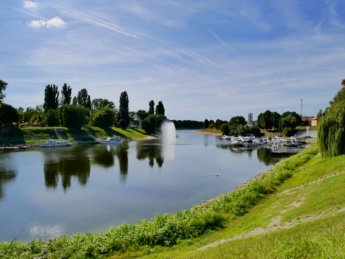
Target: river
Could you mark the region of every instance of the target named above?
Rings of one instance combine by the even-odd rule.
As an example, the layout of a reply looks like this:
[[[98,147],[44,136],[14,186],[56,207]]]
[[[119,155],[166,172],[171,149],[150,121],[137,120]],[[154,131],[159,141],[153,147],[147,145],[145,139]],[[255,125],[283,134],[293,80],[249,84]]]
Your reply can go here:
[[[269,167],[282,158],[272,156],[270,152],[264,149],[248,151],[237,150],[222,144],[221,140],[214,136],[197,134],[193,131],[177,131],[178,137],[176,144],[163,144],[156,141],[135,142],[125,143],[119,146],[83,145],[50,149],[35,149],[17,152],[0,152],[0,241],[11,241],[15,240],[28,241],[39,238],[44,239],[51,239],[65,234],[70,235],[77,232],[97,231],[124,223],[134,223],[142,219],[151,219],[155,214],[179,211],[231,190]]]

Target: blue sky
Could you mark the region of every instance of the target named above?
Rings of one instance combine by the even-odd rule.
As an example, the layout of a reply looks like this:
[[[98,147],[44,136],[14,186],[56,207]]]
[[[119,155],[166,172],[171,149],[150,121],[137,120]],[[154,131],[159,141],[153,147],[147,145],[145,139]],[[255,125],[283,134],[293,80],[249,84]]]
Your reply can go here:
[[[45,0],[36,1],[0,0],[0,78],[9,84],[5,101],[17,107],[33,107],[43,103],[44,88],[48,84],[55,84],[61,87],[66,82],[72,87],[74,96],[81,88],[86,88],[92,98],[109,98],[118,106],[119,95],[123,90],[128,92],[131,110],[148,109],[149,100],[163,101],[167,116],[172,119],[228,119],[236,114],[245,116],[252,111],[255,117],[266,109],[281,112],[288,110],[300,111],[300,99],[304,101],[304,114],[313,115],[326,106],[340,88],[340,82],[345,76],[345,0],[235,0],[210,0],[204,1],[172,0],[96,0]]]

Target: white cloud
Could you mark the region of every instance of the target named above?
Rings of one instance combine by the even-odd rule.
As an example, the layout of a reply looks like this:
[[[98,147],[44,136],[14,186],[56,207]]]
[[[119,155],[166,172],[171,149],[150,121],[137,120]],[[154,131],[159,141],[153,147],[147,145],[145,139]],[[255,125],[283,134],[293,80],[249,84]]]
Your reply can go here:
[[[38,3],[34,1],[26,0],[23,2],[23,7],[26,9],[32,10],[36,10],[38,7]]]
[[[29,24],[30,27],[35,28],[40,28],[44,27],[51,28],[53,27],[58,28],[62,28],[64,27],[66,23],[59,17],[58,16],[48,20],[41,19],[37,20],[32,20]]]

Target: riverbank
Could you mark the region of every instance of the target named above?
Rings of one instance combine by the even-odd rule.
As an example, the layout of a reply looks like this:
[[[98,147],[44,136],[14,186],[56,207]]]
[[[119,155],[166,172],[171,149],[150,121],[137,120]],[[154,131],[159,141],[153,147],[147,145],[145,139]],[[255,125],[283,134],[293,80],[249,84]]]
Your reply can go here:
[[[152,136],[147,135],[145,131],[141,129],[123,129],[114,127],[112,128],[104,129],[96,127],[84,127],[78,130],[61,127],[28,127],[26,128],[15,128],[4,130],[0,135],[0,148],[5,149],[24,149],[39,146],[39,143],[45,142],[50,139],[63,140],[76,143],[97,143],[97,141],[111,137],[115,135],[125,139],[136,140],[146,140]]]
[[[345,188],[341,186],[344,181],[337,181],[342,174],[337,171],[345,167],[344,157],[332,159],[323,159],[318,156],[317,147],[313,146],[298,154],[279,163],[267,172],[253,179],[246,184],[229,193],[179,213],[160,215],[149,221],[143,221],[134,225],[123,225],[100,233],[78,234],[68,237],[61,237],[48,242],[34,241],[26,244],[18,242],[10,243],[1,243],[0,248],[0,256],[8,257],[23,256],[30,257],[46,255],[50,257],[103,257],[112,255],[116,257],[147,256],[157,257],[202,256],[210,251],[235,240],[230,239],[235,236],[246,238],[245,233],[265,233],[261,229],[275,230],[271,225],[288,222],[298,217],[295,210],[305,208],[298,215],[305,213],[310,214],[310,209],[315,211],[323,205],[322,209],[329,208],[332,195],[336,195],[335,200],[339,206],[338,210],[345,206],[345,201],[341,201],[345,195],[339,195]],[[314,204],[310,205],[307,197],[297,204],[293,203],[299,200],[298,193],[305,197],[311,189],[303,189],[313,186],[313,183],[322,183],[328,179],[336,182],[336,188],[324,188],[325,193],[324,200],[318,198],[318,207],[314,210]],[[285,190],[290,195],[282,194]],[[302,207],[305,204],[309,204],[306,208]]]

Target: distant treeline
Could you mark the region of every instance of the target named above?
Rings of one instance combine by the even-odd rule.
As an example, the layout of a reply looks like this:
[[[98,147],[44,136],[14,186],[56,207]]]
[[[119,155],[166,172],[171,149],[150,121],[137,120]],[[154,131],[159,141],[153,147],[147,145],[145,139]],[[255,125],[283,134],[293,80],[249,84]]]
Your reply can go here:
[[[175,125],[176,129],[202,129],[204,126],[204,122],[191,120],[173,120],[173,122]]]

